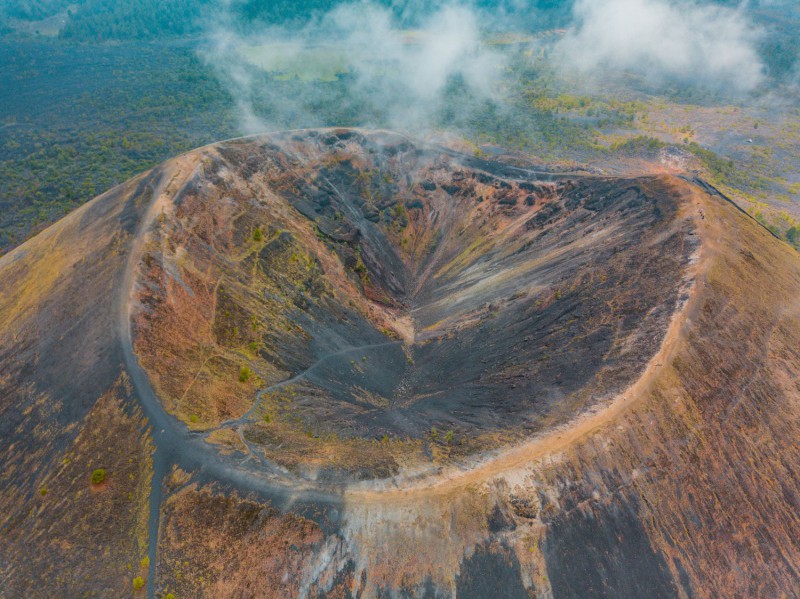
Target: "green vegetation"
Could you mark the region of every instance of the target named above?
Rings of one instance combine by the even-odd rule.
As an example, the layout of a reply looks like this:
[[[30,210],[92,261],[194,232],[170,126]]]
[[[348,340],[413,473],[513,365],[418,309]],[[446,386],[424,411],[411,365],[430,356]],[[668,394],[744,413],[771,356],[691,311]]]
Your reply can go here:
[[[31,38],[0,41],[0,68],[14,84],[7,89],[30,91],[1,94],[7,106],[0,125],[0,254],[23,241],[30,235],[100,193],[180,152],[239,133],[233,98],[197,57],[197,41],[140,42],[94,45]],[[429,123],[433,128],[453,131],[478,144],[496,145],[530,154],[546,161],[606,162],[617,157],[651,157],[666,144],[651,134],[663,134],[646,124],[654,106],[682,109],[692,102],[707,107],[720,100],[712,92],[671,86],[655,89],[648,81],[624,80],[618,91],[592,94],[576,93],[576,82],[566,80],[553,69],[546,52],[534,54],[510,44],[503,99],[487,100],[475,97],[461,78],[452,78],[445,90],[445,98]],[[325,80],[290,77],[265,70],[252,71],[254,89],[270,90],[253,98],[253,112],[276,129],[323,125],[386,125],[393,120],[392,107],[378,106],[352,92],[352,76],[343,72]],[[61,35],[68,40],[135,40],[166,35],[183,36],[196,30],[198,16],[208,17],[211,0],[135,0],[121,3],[110,0],[72,0],[79,6]],[[762,199],[779,188],[772,165],[778,160],[753,147],[751,159],[723,157],[694,141],[699,127],[690,114],[673,117],[674,136],[706,166],[713,181]],[[280,1],[234,0],[230,10],[243,19],[301,23],[311,15],[330,8],[336,0]],[[31,21],[66,10],[69,0],[33,0],[21,3],[0,0],[0,13]],[[786,24],[784,33],[764,51],[779,58],[774,70],[784,72],[799,50],[790,22]],[[391,181],[379,171],[363,174],[363,193],[375,199]],[[408,223],[407,209],[400,203],[385,213],[399,231]],[[763,136],[771,125],[769,117],[747,117]],[[360,260],[355,269],[364,284],[369,282],[366,266]],[[263,241],[264,231],[259,226],[252,233],[253,242]],[[789,226],[774,223],[770,212],[765,218],[785,234]],[[547,14],[559,14],[554,5],[547,5]],[[476,156],[488,153],[475,144]],[[679,100],[671,104],[658,96]]]
[[[132,583],[134,590],[138,591],[138,590],[142,589],[145,585],[145,581],[142,577],[138,576],[133,579]]]
[[[250,368],[246,366],[242,366],[239,373],[238,378],[239,382],[244,383],[248,381],[252,377],[254,373]]]
[[[39,20],[66,13],[68,20],[60,35],[67,40],[90,41],[155,39],[199,34],[208,22],[218,16],[219,4],[209,0],[128,0],[121,2],[114,0],[0,0],[0,25],[9,17],[31,21]],[[344,2],[344,0],[234,0],[226,4],[229,11],[239,22],[259,24],[265,22],[301,26],[310,19]],[[547,2],[539,2],[536,13],[536,21],[530,20],[530,12],[512,4],[506,5],[506,10],[516,12],[518,17],[527,18],[539,27],[550,27],[562,23],[569,14],[569,3]],[[377,4],[393,8],[398,17],[405,17],[406,25],[414,25],[414,15],[425,11],[407,11],[406,3],[387,0],[373,0]],[[496,3],[488,0],[478,0],[473,4],[497,10]]]
[[[163,35],[183,35],[198,32],[197,22],[202,10],[209,5],[208,0],[128,0],[121,2],[110,0],[85,0],[84,5],[74,13],[61,33],[62,38],[86,41],[114,39],[150,39]]]
[[[691,142],[686,146],[690,151],[699,158],[707,168],[715,181],[722,181],[732,177],[735,174],[733,161],[720,158],[717,154],[710,150],[703,148],[695,142]]]
[[[91,480],[92,484],[97,485],[103,483],[106,479],[106,473],[105,469],[99,468],[101,469],[96,469],[92,472],[91,476]]]
[[[360,252],[357,257],[357,261],[354,270],[362,279],[366,279],[368,276],[368,271],[364,263],[361,258]]]
[[[198,33],[204,24],[203,17],[207,18],[219,8],[210,0],[129,0],[122,2],[111,0],[85,0],[84,7],[74,13],[61,34],[63,38],[79,40],[122,39],[151,39],[163,36],[179,36]],[[274,23],[292,21],[303,22],[316,12],[328,10],[338,2],[334,0],[304,0],[299,2],[255,0],[240,0],[230,3],[230,11],[246,22],[260,20]]]
[[[608,150],[612,155],[627,156],[651,156],[668,145],[660,140],[651,136],[641,135],[612,143]]]
[[[0,13],[13,18],[32,21],[41,20],[64,11],[75,0],[4,0],[0,2]]]
[[[0,253],[24,241],[29,235],[101,193],[172,156],[217,139],[234,136],[236,129],[227,94],[214,76],[203,69],[191,45],[162,46],[135,44],[108,46],[76,46],[55,41],[28,41],[0,42],[0,68],[14,84],[0,94],[4,108],[0,117]]]

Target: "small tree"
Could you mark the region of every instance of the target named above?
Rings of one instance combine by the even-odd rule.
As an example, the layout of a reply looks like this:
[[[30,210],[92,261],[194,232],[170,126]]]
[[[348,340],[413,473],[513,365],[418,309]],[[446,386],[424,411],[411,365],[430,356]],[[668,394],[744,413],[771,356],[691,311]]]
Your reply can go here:
[[[141,577],[135,577],[132,582],[134,590],[139,590],[143,588],[145,584],[145,580]]]
[[[100,469],[96,469],[92,472],[91,479],[92,484],[98,485],[105,481],[106,477],[106,471],[101,468]]]

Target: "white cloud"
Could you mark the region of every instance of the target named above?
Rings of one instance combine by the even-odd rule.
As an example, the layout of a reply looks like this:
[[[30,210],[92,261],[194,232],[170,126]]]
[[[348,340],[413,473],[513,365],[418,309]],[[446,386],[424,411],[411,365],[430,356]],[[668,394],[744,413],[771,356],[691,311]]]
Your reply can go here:
[[[276,64],[302,66],[304,60],[310,69],[344,67],[348,74],[348,101],[365,106],[365,114],[381,113],[389,125],[397,127],[425,126],[442,104],[444,90],[453,77],[459,77],[474,96],[490,98],[496,94],[504,63],[503,55],[481,43],[480,20],[474,11],[462,5],[449,4],[435,10],[412,32],[404,31],[390,9],[368,2],[359,2],[339,6],[299,31],[267,26],[255,33],[241,34],[226,15],[216,19],[212,29],[213,46],[204,53],[204,57],[230,89],[240,109],[242,131],[249,132],[269,128],[271,124],[257,120],[252,106],[267,97],[277,105],[286,99],[269,96],[272,92],[254,72],[255,67]],[[319,114],[303,114],[302,104],[319,104],[312,95],[323,92],[308,85],[307,96],[295,98],[298,125],[306,117],[307,124],[318,124]],[[253,48],[262,53],[254,58]]]
[[[763,80],[763,66],[755,48],[758,33],[748,21],[741,10],[683,0],[577,0],[574,10],[575,24],[557,46],[556,55],[564,64],[575,68],[584,74],[601,73],[608,70],[624,70],[638,72],[654,79],[673,78],[737,92],[751,91]]]

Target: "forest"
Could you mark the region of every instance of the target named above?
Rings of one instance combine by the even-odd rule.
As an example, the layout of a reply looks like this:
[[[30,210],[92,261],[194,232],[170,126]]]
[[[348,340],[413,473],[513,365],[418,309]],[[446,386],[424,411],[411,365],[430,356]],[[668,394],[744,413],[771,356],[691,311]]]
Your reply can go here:
[[[0,69],[8,83],[0,88],[0,255],[91,198],[178,153],[241,133],[234,92],[202,61],[203,22],[214,4],[209,0],[0,0]],[[654,115],[681,109],[703,115],[714,105],[723,111],[728,100],[700,87],[654,86],[647,81],[621,82],[639,90],[632,94],[577,94],[560,80],[545,59],[530,57],[524,46],[506,46],[515,57],[509,65],[502,101],[476,97],[455,77],[429,126],[458,133],[477,145],[493,144],[550,161],[587,163],[637,154],[654,155],[674,138],[703,165],[715,182],[740,192],[755,216],[791,242],[798,244],[797,221],[783,208],[800,189],[796,181],[787,180],[780,164],[798,151],[796,123],[775,124],[773,134],[783,131],[778,149],[754,147],[733,156],[723,147],[706,147],[696,142],[692,124],[656,125]],[[276,129],[334,124],[387,126],[390,115],[350,94],[353,83],[350,73],[339,73],[331,81],[307,81],[277,73],[250,73],[268,93],[254,99],[255,115]],[[797,77],[799,39],[795,34],[800,18],[785,18],[791,9],[776,14],[754,2],[750,10],[763,12],[760,22],[774,34],[762,38],[760,47],[772,84]],[[230,5],[236,21],[254,27],[263,22],[301,24],[335,5],[337,0],[278,1],[234,0]],[[540,28],[564,25],[568,21],[570,2],[550,0],[528,3],[508,1],[505,10],[536,17]],[[57,36],[36,35],[19,28],[19,23],[50,19],[67,15]],[[384,0],[410,28],[421,13],[413,1],[395,2]],[[771,214],[766,201],[779,195],[783,204]]]

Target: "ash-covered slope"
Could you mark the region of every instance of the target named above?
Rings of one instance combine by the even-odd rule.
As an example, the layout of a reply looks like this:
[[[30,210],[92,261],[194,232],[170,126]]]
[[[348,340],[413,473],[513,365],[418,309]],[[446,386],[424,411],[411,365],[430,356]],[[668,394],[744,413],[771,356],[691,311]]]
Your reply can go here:
[[[624,181],[567,179],[416,146],[399,135],[350,131],[292,134],[224,145],[207,153],[201,169],[164,205],[141,262],[133,315],[135,348],[166,409],[195,430],[312,478],[378,478],[487,450],[565,422],[584,409],[623,390],[637,378],[658,347],[688,278],[686,268],[697,245],[690,219],[679,212],[667,183],[649,177]]]
[[[800,397],[800,258],[722,198],[672,175],[610,179],[488,162],[385,132],[322,129],[222,143],[182,156],[99,198],[0,260],[0,453],[3,457],[0,574],[4,594],[232,596],[777,596],[798,586],[797,402]],[[90,474],[103,467],[107,480],[93,485]]]

